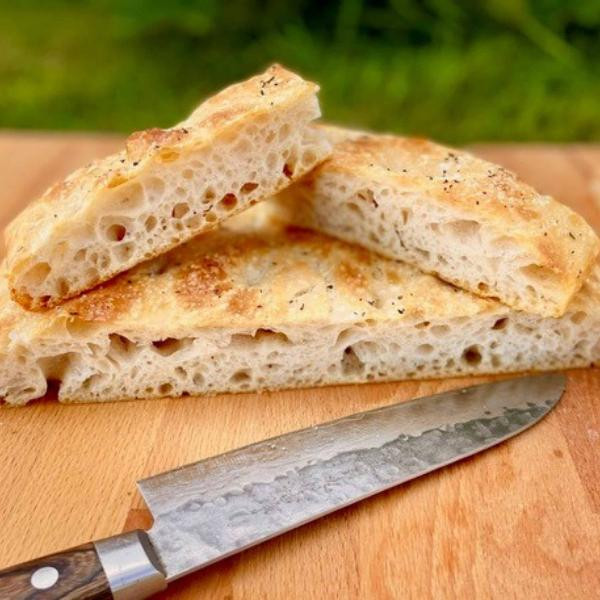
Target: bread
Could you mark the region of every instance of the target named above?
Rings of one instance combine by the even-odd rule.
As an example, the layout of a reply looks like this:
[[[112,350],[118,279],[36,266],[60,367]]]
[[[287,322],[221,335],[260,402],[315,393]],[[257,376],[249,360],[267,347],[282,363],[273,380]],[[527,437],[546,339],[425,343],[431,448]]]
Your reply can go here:
[[[0,308],[0,395],[10,404],[22,404],[46,394],[48,381],[57,381],[60,401],[98,401],[272,389],[361,382],[587,366],[600,360],[600,265],[595,269],[562,318],[545,318],[512,309],[496,301],[477,297],[410,266],[324,235],[293,227],[285,227],[263,218],[257,226],[247,218],[240,219],[143,264],[105,284],[44,313],[29,313],[8,298],[5,279]]]
[[[201,104],[188,118],[171,129],[153,129],[135,133],[128,138],[125,150],[84,167],[52,187],[37,201],[25,209],[6,230],[8,281],[13,298],[29,309],[41,309],[52,306],[98,284],[144,260],[164,252],[288,185],[328,155],[331,147],[321,132],[307,125],[320,115],[316,94],[318,87],[275,64],[262,74],[228,88]]]
[[[548,196],[541,195],[503,168],[477,158],[466,152],[450,149],[425,140],[362,133],[330,127],[324,129],[335,144],[333,155],[281,196],[298,223],[364,246],[389,257],[403,260],[483,297],[494,297],[513,307],[544,316],[561,316],[586,277],[598,254],[600,243],[594,232],[580,216]]]

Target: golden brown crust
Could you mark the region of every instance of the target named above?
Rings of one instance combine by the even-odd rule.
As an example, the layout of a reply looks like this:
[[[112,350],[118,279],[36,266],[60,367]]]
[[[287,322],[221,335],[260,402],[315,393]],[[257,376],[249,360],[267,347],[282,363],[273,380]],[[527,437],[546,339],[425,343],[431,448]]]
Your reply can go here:
[[[131,330],[155,340],[157,330],[164,337],[186,336],[203,328],[260,327],[282,327],[306,324],[316,327],[338,322],[392,323],[422,319],[441,319],[507,310],[495,301],[477,297],[405,264],[386,259],[363,249],[308,230],[273,223],[254,230],[245,226],[237,230],[223,228],[195,239],[104,284],[41,315],[16,311],[21,315],[16,323],[14,316],[7,319],[8,326],[48,330],[63,322],[77,322],[104,327],[108,330]],[[585,293],[579,295],[574,308],[594,312],[600,310],[600,287],[596,278],[590,278]]]
[[[62,181],[51,186],[42,197],[31,204],[9,224],[5,232],[9,284],[13,298],[28,309],[46,309],[82,290],[72,290],[60,297],[32,298],[19,287],[19,278],[31,265],[31,261],[55,239],[79,224],[93,222],[94,210],[102,205],[108,191],[133,181],[145,174],[152,173],[153,165],[172,161],[187,152],[210,146],[217,137],[223,138],[233,134],[243,124],[254,121],[258,124],[276,107],[286,107],[315,93],[319,88],[278,65],[273,65],[265,73],[229,87],[204,102],[184,121],[169,129],[154,128],[130,134],[123,151],[91,163],[77,170]],[[166,251],[169,247],[157,249],[156,255]],[[106,278],[99,278],[92,283],[96,285]]]
[[[43,395],[49,372],[42,372],[38,364],[20,363],[19,358],[34,355],[33,362],[72,353],[80,355],[92,352],[89,362],[98,361],[99,370],[103,359],[94,354],[103,344],[118,359],[123,338],[132,345],[131,356],[146,345],[152,348],[166,340],[205,340],[226,352],[232,335],[241,334],[241,343],[260,338],[262,329],[302,347],[303,336],[332,336],[332,343],[343,331],[379,332],[382,348],[386,348],[388,330],[397,344],[405,332],[423,329],[429,331],[428,340],[421,349],[426,353],[455,326],[465,334],[486,336],[487,328],[496,329],[496,322],[509,320],[516,328],[521,323],[530,328],[532,340],[537,326],[546,333],[555,327],[564,332],[573,324],[575,333],[583,320],[591,327],[589,356],[596,356],[594,336],[600,326],[600,263],[594,270],[562,319],[550,320],[527,316],[492,300],[480,298],[407,265],[314,232],[284,225],[276,218],[256,219],[257,226],[247,216],[183,245],[43,314],[27,312],[8,299],[5,276],[0,275],[0,367],[11,402],[24,402],[32,398],[23,390],[32,389]],[[119,381],[111,391],[90,397],[83,388],[69,388],[63,392],[63,399],[119,399]],[[303,384],[291,376],[281,379],[276,387]],[[549,367],[581,363],[574,355],[573,361],[551,362]],[[515,366],[507,362],[490,370],[510,371]],[[443,367],[442,372],[454,373],[454,364]],[[484,329],[469,332],[470,324]],[[574,346],[578,340],[564,338]]]
[[[69,316],[77,318],[87,322],[102,322],[109,323],[120,315],[129,311],[134,300],[140,296],[140,282],[133,279],[126,274],[121,274],[108,283],[101,284],[89,294],[85,294],[70,301],[65,308]]]
[[[353,131],[331,126],[319,125],[335,145],[332,155],[303,179],[301,185],[309,195],[329,176],[340,175],[371,182],[425,198],[442,209],[450,209],[484,225],[499,238],[509,233],[511,242],[523,248],[535,264],[551,273],[556,285],[564,289],[564,305],[556,307],[555,316],[562,314],[570,298],[579,288],[600,252],[600,240],[582,217],[550,197],[542,195],[505,168],[486,162],[464,151],[448,148],[424,139],[400,137]],[[367,192],[357,196],[365,202],[374,201]],[[486,294],[480,290],[471,289],[476,293]]]

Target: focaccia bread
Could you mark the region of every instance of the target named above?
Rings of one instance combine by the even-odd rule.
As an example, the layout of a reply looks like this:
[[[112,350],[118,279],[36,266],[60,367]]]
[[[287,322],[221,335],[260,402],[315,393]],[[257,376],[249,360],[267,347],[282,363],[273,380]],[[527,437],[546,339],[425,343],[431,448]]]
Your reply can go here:
[[[135,133],[128,138],[125,150],[77,170],[24,210],[6,230],[8,282],[13,298],[30,310],[52,306],[98,284],[144,260],[160,254],[202,232],[214,227],[221,221],[282,189],[312,168],[330,153],[330,146],[323,133],[308,125],[321,114],[316,94],[319,87],[275,64],[261,75],[231,86],[201,104],[189,118],[170,129],[153,129]]]
[[[466,152],[447,148],[425,140],[364,133],[332,127],[321,127],[335,144],[332,156],[299,182],[282,193],[282,200],[297,223],[364,246],[389,257],[403,260],[480,296],[496,298],[513,307],[544,316],[560,316],[585,279],[598,254],[600,244],[596,235],[583,218],[550,197],[538,193],[506,169],[477,158]]]
[[[43,314],[27,312],[9,299],[5,288],[0,301],[0,397],[13,404],[23,404],[45,394],[49,381],[57,382],[60,401],[100,401],[257,390],[472,374],[582,367],[600,361],[600,266],[595,269],[562,318],[545,318],[512,309],[496,301],[477,297],[410,266],[324,235],[262,219],[257,226],[245,220],[201,236]]]

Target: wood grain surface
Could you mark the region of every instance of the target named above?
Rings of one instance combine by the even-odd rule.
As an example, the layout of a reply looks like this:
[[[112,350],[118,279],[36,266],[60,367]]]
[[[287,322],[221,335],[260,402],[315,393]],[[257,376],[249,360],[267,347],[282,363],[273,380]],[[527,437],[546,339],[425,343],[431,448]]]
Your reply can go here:
[[[533,429],[495,449],[385,493],[222,562],[172,585],[162,598],[197,599],[446,598],[599,598],[600,590],[600,369],[569,371],[568,391],[556,410]],[[20,409],[0,406],[0,568],[123,531],[151,524],[135,485],[137,479],[267,437],[392,402],[487,380],[483,378],[335,387],[325,389],[92,405],[62,406],[48,399]],[[120,145],[119,138],[79,135],[5,133],[0,136],[0,226],[4,224],[28,201],[59,177]],[[475,147],[475,151],[518,172],[524,179],[575,208],[600,231],[600,146],[495,145]]]

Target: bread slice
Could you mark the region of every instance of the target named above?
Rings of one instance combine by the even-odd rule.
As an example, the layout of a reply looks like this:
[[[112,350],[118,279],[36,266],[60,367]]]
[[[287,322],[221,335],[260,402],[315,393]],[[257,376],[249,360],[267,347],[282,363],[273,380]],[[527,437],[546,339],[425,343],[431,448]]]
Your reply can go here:
[[[227,88],[199,106],[189,118],[170,129],[153,129],[135,133],[128,138],[125,150],[84,167],[49,189],[43,197],[25,209],[6,230],[8,279],[13,298],[29,309],[40,309],[54,305],[98,284],[144,260],[164,252],[281,189],[312,168],[330,153],[330,146],[322,132],[308,126],[320,113],[316,92],[318,87],[275,64],[263,74]]]
[[[585,279],[598,254],[600,242],[583,218],[550,197],[539,194],[504,168],[479,159],[466,152],[447,148],[425,140],[370,134],[329,127],[324,129],[335,144],[333,155],[299,182],[282,194],[297,223],[367,247],[389,257],[406,261],[480,296],[497,298],[510,306],[543,316],[561,316]]]
[[[49,380],[57,381],[60,401],[100,401],[285,388],[359,382],[589,366],[600,359],[600,265],[595,270],[562,318],[545,318],[512,309],[496,301],[477,297],[409,266],[324,235],[301,229],[276,225],[268,218],[249,226],[247,218],[189,242],[43,314],[27,312],[9,299],[5,288],[0,305],[0,395],[10,404],[23,404],[45,394]]]

